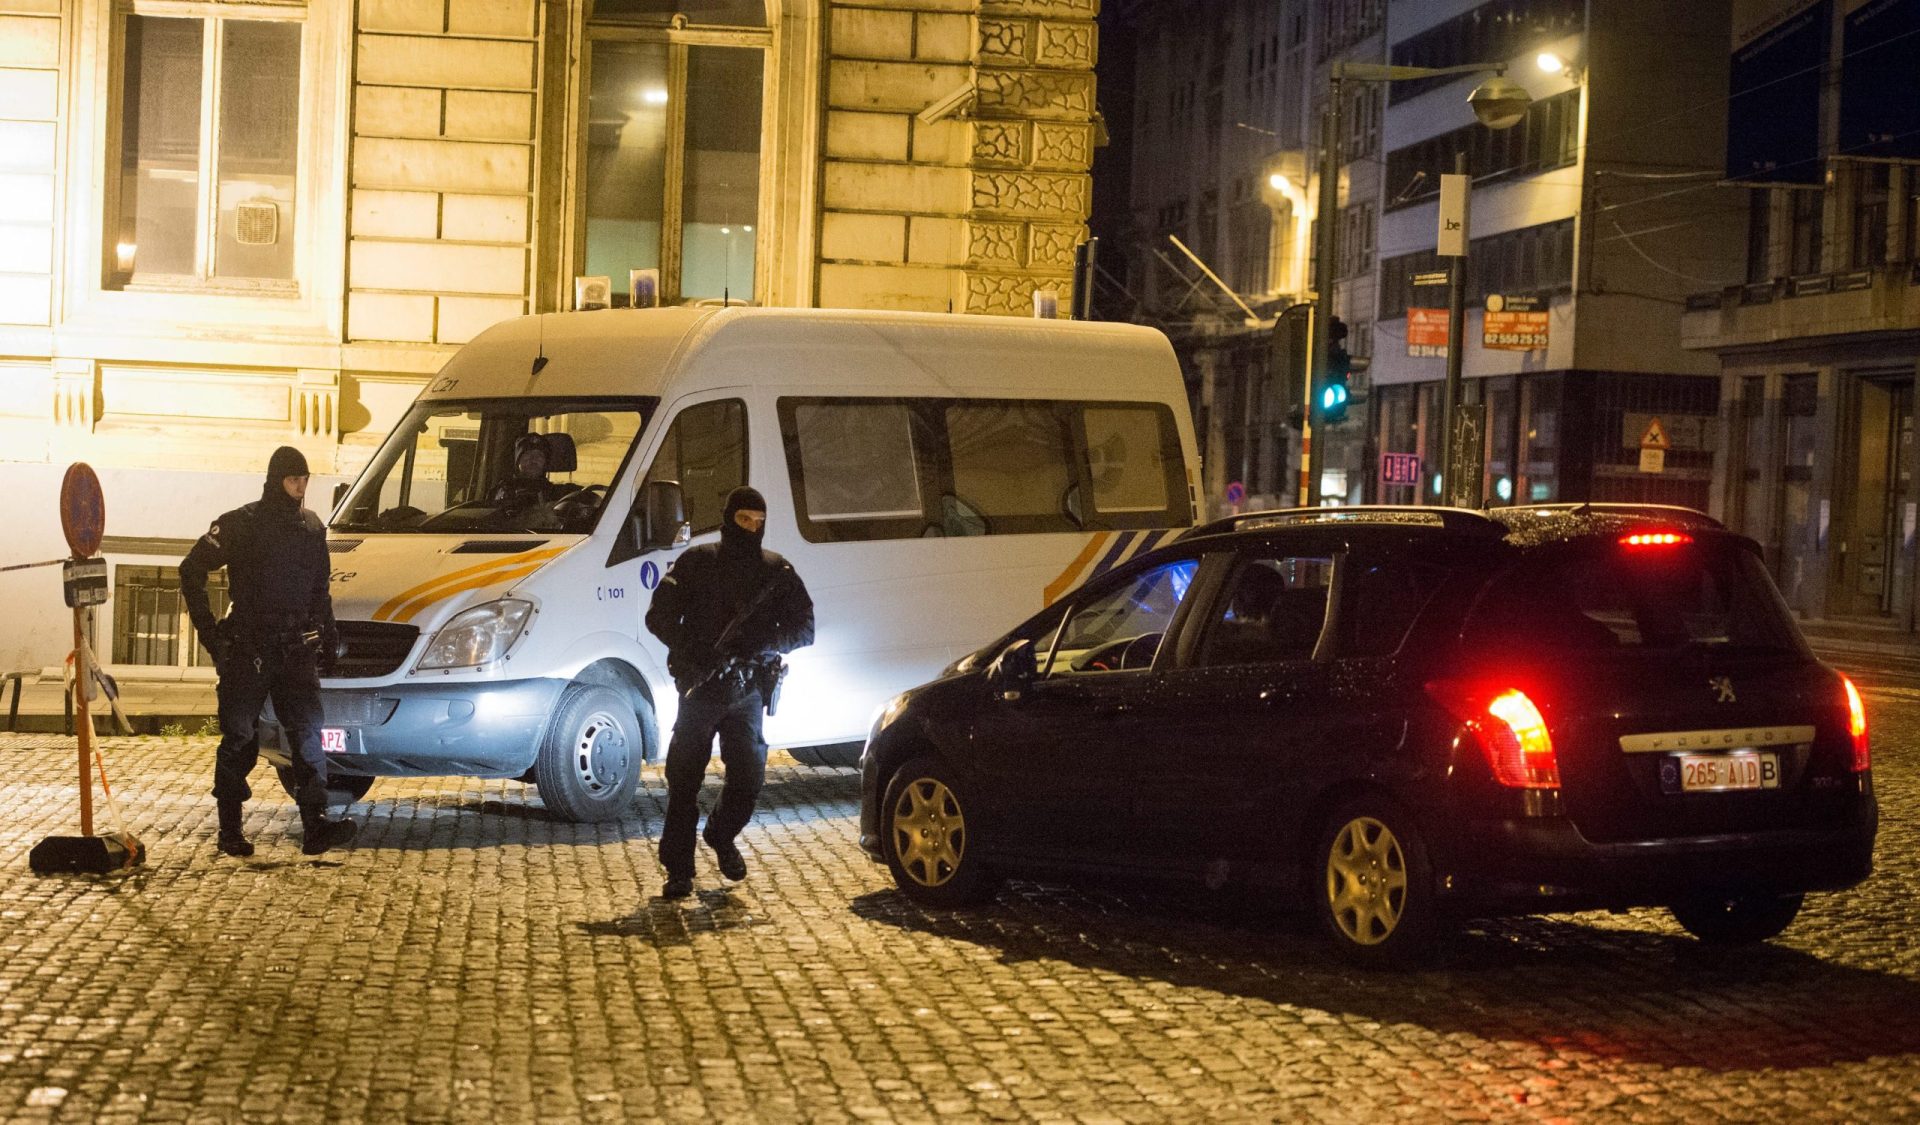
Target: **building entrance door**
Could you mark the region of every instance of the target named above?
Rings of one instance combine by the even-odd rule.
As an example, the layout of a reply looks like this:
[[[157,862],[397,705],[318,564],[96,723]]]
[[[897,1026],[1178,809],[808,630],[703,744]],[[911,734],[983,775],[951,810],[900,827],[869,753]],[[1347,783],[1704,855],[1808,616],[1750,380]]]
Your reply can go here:
[[[1898,378],[1865,377],[1856,382],[1854,433],[1858,435],[1853,476],[1854,492],[1848,513],[1850,526],[1839,541],[1841,589],[1838,600],[1842,614],[1906,621],[1911,615],[1916,509],[1913,481],[1915,458],[1914,382],[1911,375]]]

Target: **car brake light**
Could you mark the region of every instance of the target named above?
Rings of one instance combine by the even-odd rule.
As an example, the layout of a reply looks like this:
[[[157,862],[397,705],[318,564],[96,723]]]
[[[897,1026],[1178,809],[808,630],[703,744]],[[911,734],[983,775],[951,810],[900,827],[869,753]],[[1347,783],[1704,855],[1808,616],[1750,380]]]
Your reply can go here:
[[[1558,789],[1560,784],[1556,752],[1544,717],[1531,699],[1520,689],[1509,689],[1488,694],[1463,690],[1458,684],[1443,681],[1427,685],[1429,693],[1449,708],[1474,732],[1496,780],[1507,788]]]
[[[1693,538],[1688,534],[1667,532],[1669,533],[1639,533],[1623,536],[1618,540],[1622,546],[1632,548],[1657,547],[1686,545],[1693,542]]]
[[[1852,768],[1855,772],[1864,772],[1870,769],[1871,759],[1867,719],[1862,698],[1850,679],[1842,674],[1841,679],[1847,704],[1849,719],[1849,733],[1851,738],[1853,755]]]

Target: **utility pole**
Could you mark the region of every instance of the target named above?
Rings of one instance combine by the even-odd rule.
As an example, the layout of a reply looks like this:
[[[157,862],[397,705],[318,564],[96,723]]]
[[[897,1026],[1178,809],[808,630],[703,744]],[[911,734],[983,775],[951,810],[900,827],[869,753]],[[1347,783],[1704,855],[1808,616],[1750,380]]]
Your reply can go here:
[[[1317,237],[1313,339],[1302,429],[1302,466],[1301,497],[1305,506],[1318,507],[1321,500],[1325,440],[1314,432],[1313,416],[1330,362],[1331,340],[1329,330],[1334,316],[1334,276],[1337,271],[1339,142],[1343,77],[1341,66],[1337,61],[1331,68],[1328,103],[1323,117],[1319,196],[1316,212]]]

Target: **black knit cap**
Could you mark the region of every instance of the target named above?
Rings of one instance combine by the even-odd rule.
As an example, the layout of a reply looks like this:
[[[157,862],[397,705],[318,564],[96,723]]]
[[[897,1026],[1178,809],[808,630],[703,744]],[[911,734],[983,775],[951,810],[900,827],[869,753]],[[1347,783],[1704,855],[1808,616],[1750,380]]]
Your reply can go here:
[[[723,512],[723,518],[729,522],[734,514],[741,511],[757,511],[763,513],[767,511],[765,500],[757,490],[751,487],[741,486],[732,490],[727,497]]]
[[[281,446],[275,450],[271,457],[267,472],[267,480],[270,485],[288,477],[310,476],[310,472],[307,461],[302,452],[293,446]]]

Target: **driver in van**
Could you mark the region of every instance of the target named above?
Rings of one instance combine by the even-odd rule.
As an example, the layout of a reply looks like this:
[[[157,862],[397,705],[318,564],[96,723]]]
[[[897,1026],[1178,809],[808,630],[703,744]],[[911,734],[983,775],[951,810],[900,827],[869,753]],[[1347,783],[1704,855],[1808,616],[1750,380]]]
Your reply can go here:
[[[577,491],[573,486],[548,480],[547,475],[553,460],[547,435],[529,432],[516,438],[512,447],[514,475],[496,486],[490,498],[497,507],[516,508],[552,502]]]
[[[723,510],[719,545],[699,545],[684,552],[660,583],[646,616],[646,627],[668,647],[668,668],[680,692],[679,710],[665,760],[668,801],[658,852],[667,876],[661,897],[680,899],[692,893],[698,797],[717,733],[725,772],[725,785],[701,835],[715,854],[720,873],[730,881],[744,880],[748,868],[734,841],[751,818],[764,778],[767,748],[762,735],[762,717],[777,690],[780,656],[814,640],[813,604],[804,584],[788,560],[761,547],[766,517],[766,502],[755,489],[740,486],[729,493]]]

